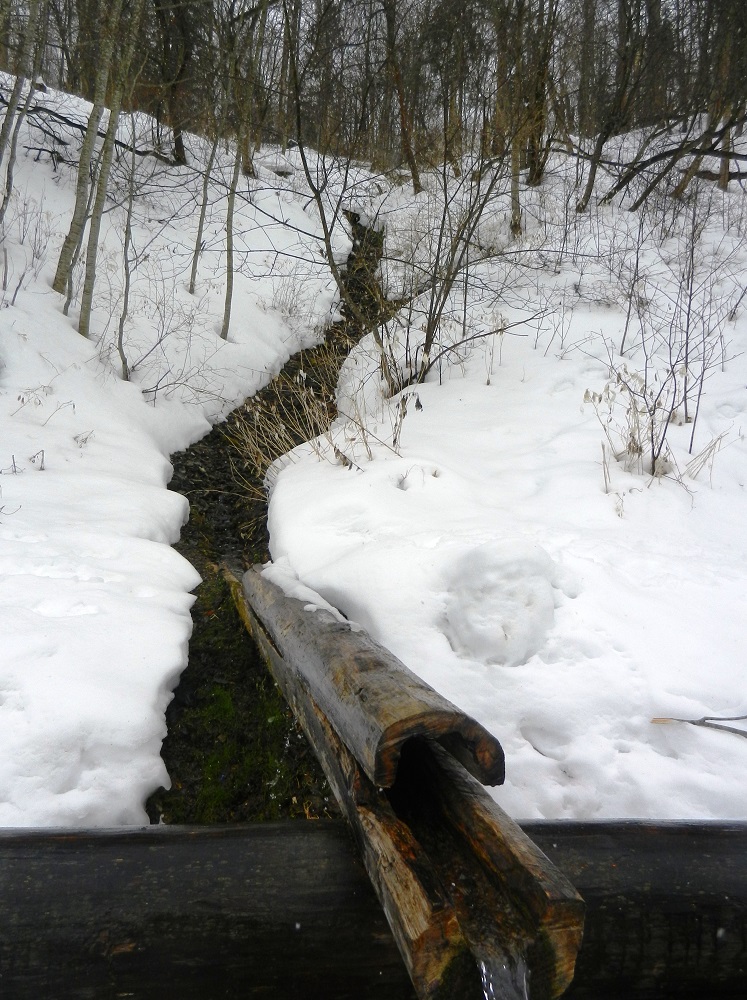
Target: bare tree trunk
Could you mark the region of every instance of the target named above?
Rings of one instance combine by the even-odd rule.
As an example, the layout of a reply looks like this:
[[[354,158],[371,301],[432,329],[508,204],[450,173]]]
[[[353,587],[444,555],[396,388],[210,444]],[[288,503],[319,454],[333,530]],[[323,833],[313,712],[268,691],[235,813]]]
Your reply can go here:
[[[672,197],[679,199],[683,197],[690,183],[696,175],[702,164],[704,158],[703,154],[696,154],[672,192]],[[708,131],[716,127],[716,121],[712,116],[709,121]]]
[[[524,0],[520,0],[515,6],[515,20],[511,32],[511,56],[514,72],[509,88],[511,105],[510,110],[511,132],[511,234],[517,238],[522,233],[520,194],[520,172],[523,165],[524,153],[524,143],[527,125],[524,103],[525,31],[525,18],[526,8]]]
[[[23,106],[15,116],[15,122],[8,152],[5,181],[5,191],[0,209],[0,225],[2,225],[12,197],[13,190],[14,172],[19,134],[30,105],[33,93],[33,85],[29,85]],[[27,35],[29,39],[36,35],[36,42],[31,69],[32,74],[37,74],[43,51],[42,32],[38,33],[33,29],[39,14],[38,8],[35,14],[31,11],[27,28]],[[0,139],[0,165],[5,151],[5,145]],[[7,112],[3,131],[8,123],[12,118],[9,107]],[[24,59],[28,58],[29,54],[24,44]],[[28,68],[28,62],[23,62],[22,69]],[[19,74],[16,83],[23,78]]]
[[[103,147],[90,223],[85,264],[85,275],[78,330],[81,335],[88,338],[90,333],[90,324],[98,251],[98,244],[109,176],[112,161],[122,97],[120,92],[115,95],[110,111],[108,125]]]
[[[187,159],[183,136],[184,121],[182,93],[192,60],[194,43],[193,38],[193,27],[190,21],[190,4],[167,2],[163,0],[156,0],[155,8],[162,35],[162,71],[165,84],[169,121],[172,131],[174,146],[173,153],[175,162],[186,165]]]
[[[531,70],[527,127],[528,153],[528,169],[527,185],[536,186],[541,183],[550,153],[551,141],[548,132],[548,109],[551,97],[550,69],[557,14],[556,0],[540,0],[536,11],[534,25],[534,51],[530,52]]]
[[[288,96],[290,88],[289,75],[289,47],[290,43],[289,32],[284,22],[283,29],[283,36],[276,116],[276,130],[281,151],[285,152],[288,145],[288,134],[290,118],[288,104]]]
[[[617,41],[613,91],[604,114],[604,119],[600,126],[590,164],[586,187],[576,206],[577,213],[585,211],[591,197],[605,142],[627,124],[642,81],[644,65],[641,58],[642,30],[637,6],[627,0],[617,0]]]
[[[520,236],[522,232],[520,192],[521,143],[518,135],[514,135],[511,144],[511,232],[514,237]]]
[[[594,41],[597,6],[597,0],[582,0],[581,27],[577,120],[579,134],[583,137],[588,137],[594,134],[600,126],[597,113],[597,98],[595,90]]]
[[[81,310],[78,329],[82,336],[88,337],[90,333],[90,321],[93,298],[101,223],[106,196],[120,113],[130,66],[133,57],[145,0],[135,0],[127,26],[128,32],[118,71],[114,92],[112,96],[108,125],[103,148],[95,196],[91,218],[86,258],[84,287],[81,302]]]
[[[728,191],[730,168],[730,160],[729,153],[731,149],[731,130],[726,128],[722,143],[722,147],[725,154],[721,160],[718,186],[721,191]]]
[[[298,55],[297,49],[300,30],[301,0],[289,0],[290,8],[288,2],[283,3],[284,12],[283,21],[283,47],[281,59],[281,69],[280,90],[278,103],[279,127],[281,134],[281,146],[283,150],[287,148],[290,130],[295,128],[294,104],[295,94],[293,79],[293,67],[296,63]],[[302,138],[299,134],[296,138],[301,142]]]
[[[17,144],[20,130],[30,105],[33,89],[29,87],[23,107],[17,115],[10,144],[5,181],[5,191],[0,209],[0,227],[3,223],[12,195],[13,189],[14,171],[16,160]]]
[[[217,152],[219,137],[217,132],[211,147],[211,149],[206,167],[203,175],[202,196],[198,225],[193,254],[189,286],[189,293],[194,295],[198,267],[199,257],[202,251],[202,244],[209,192],[209,186],[211,174]]]
[[[27,78],[27,74],[32,73],[32,56],[37,35],[37,30],[41,5],[41,0],[31,0],[29,7],[29,12],[23,39],[21,52],[17,68],[17,74],[13,89],[9,100],[3,125],[0,131],[0,166],[2,164],[10,139],[15,121],[16,113]]]
[[[234,252],[233,226],[236,194],[241,169],[243,136],[239,135],[236,145],[236,152],[233,171],[228,196],[226,223],[226,291],[223,321],[220,335],[223,340],[227,340],[229,331],[232,305]]]
[[[63,294],[68,282],[76,249],[81,244],[86,222],[86,213],[90,183],[90,170],[103,111],[112,58],[114,44],[124,0],[111,0],[109,12],[101,28],[98,65],[96,74],[94,100],[83,141],[78,168],[75,205],[68,233],[62,246],[53,284],[54,290]]]
[[[3,65],[8,66],[7,32],[12,0],[0,0],[0,57],[3,61]]]
[[[593,191],[597,171],[605,143],[608,137],[607,130],[603,130],[597,137],[594,150],[591,156],[589,167],[589,172],[584,191],[576,206],[576,211],[580,213],[585,211],[587,207]]]
[[[418,194],[423,190],[412,142],[410,121],[401,69],[397,55],[396,18],[396,9],[394,0],[383,0],[383,7],[386,23],[387,47],[387,62],[398,100],[402,152],[411,172],[414,194]]]
[[[75,289],[74,280],[75,272],[82,250],[82,241],[83,231],[81,231],[81,239],[75,246],[67,282],[66,287],[66,298],[63,307],[63,315],[68,316],[70,307],[74,296]],[[91,184],[89,191],[85,212],[86,217],[90,216],[96,191],[95,187]],[[92,168],[92,175],[97,176],[101,161],[103,149],[99,149],[95,162]]]
[[[124,346],[124,327],[128,314],[131,279],[131,269],[129,252],[131,244],[133,206],[134,202],[136,163],[136,155],[135,151],[136,137],[134,115],[131,115],[132,148],[130,162],[130,171],[128,189],[127,213],[124,237],[123,256],[124,281],[123,296],[123,304],[118,325],[117,348],[120,359],[122,378],[125,382],[129,380],[129,365]]]

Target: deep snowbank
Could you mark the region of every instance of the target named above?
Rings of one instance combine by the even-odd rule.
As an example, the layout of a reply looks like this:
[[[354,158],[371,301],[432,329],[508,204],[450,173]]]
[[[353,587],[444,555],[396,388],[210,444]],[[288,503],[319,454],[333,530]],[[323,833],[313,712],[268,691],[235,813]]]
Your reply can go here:
[[[483,220],[480,238],[500,251],[454,288],[439,334],[454,341],[425,384],[385,400],[375,351],[364,341],[345,367],[335,441],[353,467],[300,450],[276,478],[270,513],[275,578],[294,578],[367,628],[418,673],[495,733],[506,748],[508,781],[495,796],[516,817],[746,817],[747,740],[731,733],[656,719],[747,715],[747,673],[745,669],[747,314],[741,294],[747,269],[745,200],[740,189],[721,196],[706,185],[707,222],[698,238],[692,334],[703,368],[695,443],[681,413],[666,425],[667,451],[654,479],[631,453],[616,460],[638,419],[619,381],[648,370],[650,388],[685,376],[666,354],[683,322],[682,280],[689,219],[650,220],[639,245],[639,219],[613,206],[568,221],[569,178],[558,161],[540,191],[522,192],[530,231],[521,243],[510,242],[505,202]],[[170,454],[198,438],[236,402],[265,382],[298,347],[313,342],[335,306],[332,286],[315,237],[319,220],[301,181],[261,171],[238,199],[236,284],[230,343],[218,339],[223,306],[225,192],[231,157],[219,161],[211,197],[196,296],[186,291],[201,190],[200,173],[139,157],[131,302],[125,340],[134,383],[119,380],[115,335],[122,304],[122,215],[129,157],[117,159],[113,184],[120,200],[105,216],[94,317],[95,343],[82,340],[49,285],[72,206],[73,174],[27,157],[18,162],[15,195],[2,237],[8,266],[0,306],[0,825],[114,825],[146,822],[142,800],[167,778],[159,754],[166,703],[185,661],[196,572],[170,548],[187,514],[187,502],[167,490]],[[366,187],[363,169],[356,171],[361,211],[386,223],[394,257],[385,263],[386,287],[400,291],[409,266],[431,266],[422,221],[440,210],[428,191],[414,200],[404,188]],[[425,311],[416,301],[397,328],[394,353],[416,347]],[[86,105],[52,92],[37,99],[84,121]]]

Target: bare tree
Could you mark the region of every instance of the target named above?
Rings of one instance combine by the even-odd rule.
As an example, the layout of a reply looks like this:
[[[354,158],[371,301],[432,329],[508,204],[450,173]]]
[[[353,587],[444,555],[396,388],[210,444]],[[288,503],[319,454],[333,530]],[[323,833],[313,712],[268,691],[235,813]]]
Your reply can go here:
[[[25,87],[32,70],[34,47],[38,40],[38,31],[42,4],[41,0],[30,0],[27,18],[22,37],[20,54],[15,68],[16,78],[8,103],[5,117],[0,134],[0,166],[1,166],[10,141],[11,134],[14,126],[16,113]]]
[[[136,46],[145,0],[133,0],[128,22],[121,23],[125,39],[116,70],[109,114],[109,118],[96,185],[96,192],[91,215],[79,325],[79,331],[85,338],[89,335],[100,231],[120,113]]]
[[[585,187],[576,206],[578,212],[583,212],[588,206],[592,193],[605,144],[613,135],[618,133],[628,124],[633,103],[642,79],[643,60],[642,55],[644,23],[641,14],[640,0],[617,0],[614,71],[613,85],[607,99],[603,117],[589,161],[589,170]]]
[[[61,250],[53,283],[54,290],[63,294],[67,285],[76,249],[82,242],[86,221],[86,213],[90,184],[91,169],[100,123],[102,118],[114,47],[118,37],[118,31],[124,0],[110,0],[109,5],[100,0],[101,8],[98,34],[99,57],[95,80],[93,106],[90,113],[80,153],[77,176],[75,204],[69,229]]]
[[[422,189],[418,166],[412,143],[412,132],[409,111],[402,73],[398,56],[398,28],[396,0],[383,0],[383,9],[386,22],[386,40],[387,64],[398,102],[400,135],[403,155],[411,174],[414,194],[418,194]]]

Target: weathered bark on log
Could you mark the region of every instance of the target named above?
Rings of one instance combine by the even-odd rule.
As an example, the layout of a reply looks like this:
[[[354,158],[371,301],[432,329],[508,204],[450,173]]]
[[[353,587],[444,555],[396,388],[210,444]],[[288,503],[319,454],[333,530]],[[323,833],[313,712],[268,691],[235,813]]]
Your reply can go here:
[[[325,612],[306,612],[301,602],[287,597],[254,570],[232,584],[237,605],[263,656],[317,753],[332,788],[350,825],[419,997],[464,1000],[486,997],[488,988],[523,990],[523,979],[531,976],[533,998],[558,997],[571,981],[583,923],[583,903],[573,887],[527,839],[455,757],[465,760],[473,772],[494,774],[500,747],[484,730],[432,690],[362,632],[354,632]]]
[[[572,980],[584,922],[584,903],[570,882],[468,773],[435,743],[420,739],[412,741],[403,751],[398,779],[390,795],[398,815],[404,818],[440,872],[449,872],[449,896],[461,925],[476,954],[484,954],[486,942],[497,956],[506,951],[507,961],[526,962],[532,978],[531,998],[561,996]]]
[[[397,818],[383,793],[372,783],[346,745],[342,742],[309,692],[305,676],[290,667],[267,629],[253,614],[253,608],[244,600],[233,579],[234,594],[242,617],[319,759],[335,796],[351,828],[370,879],[375,889],[418,997],[430,1000],[466,1000],[471,996],[481,996],[479,974],[440,877],[406,825]]]
[[[143,1000],[297,996],[307,1000],[413,1000],[414,994],[385,921],[342,823],[288,821],[220,828],[156,826],[136,831],[0,831],[0,991],[3,1000],[74,1000],[131,995]],[[522,823],[523,830],[575,884],[587,903],[586,933],[567,1000],[744,1000],[747,971],[747,823],[711,823],[571,822]]]
[[[504,754],[498,741],[474,720],[456,708],[365,633],[352,631],[349,625],[338,622],[326,610],[305,613],[301,601],[290,598],[254,569],[243,576],[242,584],[246,601],[256,612],[250,632],[263,632],[276,650],[282,649],[288,668],[311,695],[371,781],[378,787],[389,787],[394,783],[401,748],[408,739],[421,734],[436,738],[483,784],[500,784],[504,777]]]
[[[129,996],[142,1000],[217,1000],[262,997],[299,997],[305,1000],[415,1000],[412,986],[378,903],[343,824],[329,821],[291,822],[217,828],[150,827],[139,831],[0,831],[0,996],[5,1000],[86,1000]]]

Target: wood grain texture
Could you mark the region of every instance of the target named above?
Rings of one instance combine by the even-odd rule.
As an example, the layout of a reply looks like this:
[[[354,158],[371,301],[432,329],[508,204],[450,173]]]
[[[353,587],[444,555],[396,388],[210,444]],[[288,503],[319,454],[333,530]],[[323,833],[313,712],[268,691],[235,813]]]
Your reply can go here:
[[[242,616],[247,618],[257,645],[317,755],[328,781],[353,834],[362,860],[374,888],[418,997],[422,1000],[467,1000],[471,997],[482,997],[479,972],[440,876],[407,825],[397,818],[383,790],[372,783],[346,745],[342,742],[309,692],[303,673],[293,669],[270,636],[254,616],[254,609],[241,597],[245,604]]]
[[[137,831],[0,831],[0,996],[5,1000],[83,1000],[131,996],[144,1000],[295,996],[307,1000],[357,999],[414,1000],[414,991],[344,824],[338,821],[290,822],[217,828],[152,827]],[[567,1000],[744,1000],[747,980],[747,823],[522,823],[523,831],[577,887],[586,902],[586,929]]]
[[[370,780],[378,787],[389,787],[394,783],[401,747],[411,737],[425,734],[441,741],[460,762],[484,784],[500,784],[504,778],[504,754],[499,742],[481,726],[426,684],[389,652],[362,631],[355,631],[324,610],[304,611],[304,603],[287,596],[255,569],[243,575],[242,584],[245,599],[254,611],[254,621],[248,624],[256,641],[259,630],[286,662],[285,669],[296,673],[343,742],[349,748]]]
[[[243,618],[319,758],[334,793],[354,833],[362,857],[419,997],[449,1000],[483,1000],[487,969],[508,969],[505,987],[517,985],[528,972],[536,1000],[558,996],[570,981],[583,926],[583,904],[573,888],[493,802],[479,783],[453,755],[453,735],[464,749],[477,724],[440,698],[362,632],[354,632],[324,612],[310,613],[251,570],[235,590]],[[387,760],[387,785],[381,786],[370,777],[384,773],[374,755],[381,752]],[[470,754],[470,770],[482,773]]]
[[[553,822],[522,824],[524,830],[573,883],[584,898],[587,910],[584,940],[578,957],[575,980],[566,996],[571,1000],[641,1000],[665,997],[674,1000],[724,998],[743,1000],[747,995],[747,823],[657,823],[612,821],[593,823]]]
[[[488,946],[498,955],[504,950],[518,962],[525,961],[531,975],[533,999],[560,996],[571,982],[584,926],[584,902],[569,880],[488,794],[485,789],[438,745],[429,740],[413,740],[403,751],[398,779],[390,796],[398,814],[404,817],[448,884],[450,899],[466,936],[476,954],[485,954]]]
[[[249,997],[302,997],[311,1000],[414,1000],[414,992],[385,919],[344,824],[331,821],[288,821],[218,828],[149,827],[139,831],[46,832],[34,831],[0,832],[0,996],[5,1000],[74,1000],[126,997],[191,1000]]]

